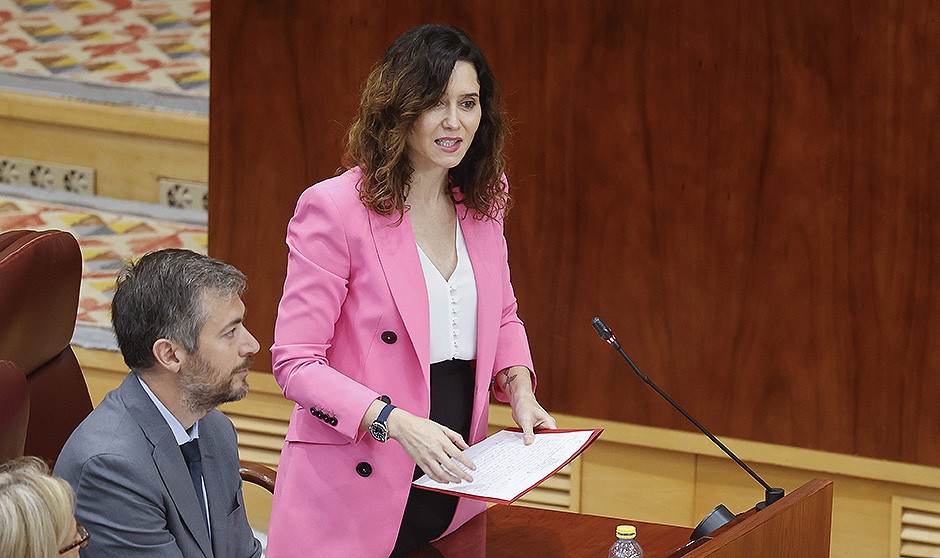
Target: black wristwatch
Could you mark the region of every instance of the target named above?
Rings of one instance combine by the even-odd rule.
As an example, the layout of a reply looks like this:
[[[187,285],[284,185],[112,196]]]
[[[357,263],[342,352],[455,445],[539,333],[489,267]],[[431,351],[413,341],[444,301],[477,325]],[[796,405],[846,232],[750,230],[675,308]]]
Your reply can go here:
[[[373,421],[369,427],[369,430],[372,436],[378,441],[383,443],[388,440],[388,429],[386,421],[392,410],[396,408],[391,402],[390,398],[383,394],[380,398],[386,405],[380,412],[375,421]]]

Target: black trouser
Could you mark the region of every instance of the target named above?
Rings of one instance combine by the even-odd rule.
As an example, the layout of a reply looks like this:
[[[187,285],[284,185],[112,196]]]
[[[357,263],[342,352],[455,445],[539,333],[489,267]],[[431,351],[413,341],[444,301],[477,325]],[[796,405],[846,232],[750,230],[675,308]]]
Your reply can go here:
[[[430,365],[431,392],[430,419],[459,433],[468,441],[472,414],[475,378],[474,361],[448,360]],[[412,487],[410,491],[397,541],[391,557],[405,556],[440,536],[452,522],[459,497]],[[416,465],[413,480],[420,478],[424,473]]]

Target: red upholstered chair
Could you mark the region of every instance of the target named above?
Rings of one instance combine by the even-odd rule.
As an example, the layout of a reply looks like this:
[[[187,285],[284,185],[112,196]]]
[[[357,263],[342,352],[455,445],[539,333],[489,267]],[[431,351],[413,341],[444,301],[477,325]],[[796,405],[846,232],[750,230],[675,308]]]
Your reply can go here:
[[[0,234],[0,358],[14,362],[26,376],[29,392],[29,417],[24,450],[22,443],[18,446],[22,454],[39,456],[52,465],[72,431],[93,409],[87,387],[79,365],[69,345],[75,324],[81,278],[82,262],[80,248],[75,238],[67,232],[15,230]],[[263,465],[243,460],[240,471],[245,481],[255,483],[273,492],[276,472]],[[0,413],[6,413],[5,394],[0,399]],[[0,453],[5,450],[0,440]],[[0,390],[7,386],[0,381]]]
[[[18,230],[0,233],[0,355],[0,359],[12,361],[25,374],[30,394],[29,415],[24,454],[38,456],[53,464],[69,435],[93,408],[86,384],[78,362],[69,345],[76,321],[82,266],[81,252],[77,241],[71,234],[61,231],[35,231]]]
[[[29,397],[26,379],[21,370],[12,361],[0,360],[0,463],[23,455],[28,423]]]

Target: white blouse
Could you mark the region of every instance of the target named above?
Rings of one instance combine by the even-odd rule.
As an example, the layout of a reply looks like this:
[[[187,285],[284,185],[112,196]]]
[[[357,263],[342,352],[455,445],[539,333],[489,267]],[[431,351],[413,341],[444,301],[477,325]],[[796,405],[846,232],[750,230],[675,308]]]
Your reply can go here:
[[[430,364],[452,359],[471,360],[476,359],[477,325],[477,291],[472,267],[458,218],[455,237],[457,256],[457,265],[449,280],[446,280],[419,246],[418,251],[428,292],[430,312]]]

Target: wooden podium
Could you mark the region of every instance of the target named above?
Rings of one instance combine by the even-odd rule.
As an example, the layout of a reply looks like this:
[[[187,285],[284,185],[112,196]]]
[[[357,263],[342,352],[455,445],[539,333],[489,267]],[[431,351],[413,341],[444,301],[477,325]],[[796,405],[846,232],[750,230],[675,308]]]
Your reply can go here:
[[[616,525],[627,523],[637,526],[637,539],[644,548],[646,558],[776,558],[820,558],[829,556],[833,486],[831,481],[813,480],[795,490],[776,503],[761,510],[753,509],[741,514],[730,523],[694,543],[689,543],[691,528],[512,506],[494,506],[470,521],[452,534],[414,553],[413,557],[475,558],[524,557],[529,556],[603,558],[615,538]]]

